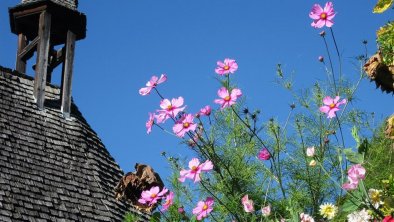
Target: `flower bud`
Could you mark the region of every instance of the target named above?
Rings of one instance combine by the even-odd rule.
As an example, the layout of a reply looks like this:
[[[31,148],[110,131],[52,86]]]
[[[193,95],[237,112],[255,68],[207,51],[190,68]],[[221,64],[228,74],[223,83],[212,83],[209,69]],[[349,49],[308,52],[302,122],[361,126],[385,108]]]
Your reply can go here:
[[[309,164],[309,166],[313,167],[316,166],[317,163],[316,160],[311,160]]]
[[[183,214],[185,213],[185,211],[183,207],[179,207],[178,209],[178,213]]]

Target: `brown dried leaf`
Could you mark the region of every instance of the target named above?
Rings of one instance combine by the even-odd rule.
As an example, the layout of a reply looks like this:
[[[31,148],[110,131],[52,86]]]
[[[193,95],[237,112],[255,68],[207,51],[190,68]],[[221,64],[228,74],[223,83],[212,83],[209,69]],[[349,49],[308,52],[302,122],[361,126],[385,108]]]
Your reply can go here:
[[[392,115],[391,115],[387,121],[386,129],[385,130],[385,134],[387,138],[394,140],[394,114]]]
[[[377,87],[380,87],[382,91],[386,91],[387,93],[394,92],[394,66],[388,66],[383,63],[382,57],[380,53],[378,52],[370,58],[364,66],[364,69],[368,76],[371,80],[375,81]]]
[[[115,198],[118,200],[123,200],[131,203],[133,207],[140,211],[143,211],[151,213],[157,206],[157,205],[150,206],[144,205],[138,202],[138,200],[141,196],[142,191],[147,190],[154,186],[159,186],[161,190],[164,186],[164,185],[160,177],[150,166],[136,163],[135,167],[136,171],[134,172],[130,172],[124,175],[120,180],[115,188]]]

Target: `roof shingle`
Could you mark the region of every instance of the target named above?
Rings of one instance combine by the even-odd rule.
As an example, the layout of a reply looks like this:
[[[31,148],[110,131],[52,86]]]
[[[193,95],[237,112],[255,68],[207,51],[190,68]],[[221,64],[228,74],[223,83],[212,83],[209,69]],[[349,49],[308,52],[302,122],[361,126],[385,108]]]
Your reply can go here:
[[[52,85],[46,86],[46,108],[43,112],[37,109],[33,96],[33,78],[0,67],[0,221],[121,221],[125,213],[130,206],[114,199],[114,187],[122,176],[123,172],[108,152],[101,141],[85,120],[74,103],[72,107],[71,120],[64,119],[59,108],[59,97],[60,89]]]

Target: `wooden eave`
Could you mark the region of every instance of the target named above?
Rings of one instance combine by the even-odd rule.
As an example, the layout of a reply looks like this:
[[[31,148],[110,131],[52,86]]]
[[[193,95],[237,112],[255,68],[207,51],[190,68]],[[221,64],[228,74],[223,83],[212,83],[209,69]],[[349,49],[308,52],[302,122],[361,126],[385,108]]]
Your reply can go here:
[[[23,33],[29,41],[35,39],[38,33],[39,16],[41,12],[46,11],[50,13],[52,18],[51,33],[51,42],[53,45],[57,45],[65,43],[68,30],[72,30],[76,35],[76,40],[84,39],[86,36],[86,15],[82,13],[57,4],[49,0],[44,0],[42,1],[18,5],[9,9],[10,22],[11,32],[18,35],[18,34]]]

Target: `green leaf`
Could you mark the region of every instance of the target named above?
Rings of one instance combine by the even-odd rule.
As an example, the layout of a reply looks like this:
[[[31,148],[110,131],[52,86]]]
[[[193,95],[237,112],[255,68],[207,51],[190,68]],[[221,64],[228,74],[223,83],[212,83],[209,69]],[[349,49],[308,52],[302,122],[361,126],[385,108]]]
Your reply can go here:
[[[358,153],[366,155],[368,151],[368,149],[369,143],[367,139],[363,139],[362,143],[358,146]]]
[[[364,162],[364,155],[362,154],[358,154],[360,153],[353,152],[351,148],[347,149],[344,149],[343,151],[345,155],[347,160],[348,160],[352,163],[356,164],[360,164]]]
[[[355,201],[351,202],[353,201],[351,199],[347,199],[344,203],[342,207],[342,211],[345,212],[352,212],[358,209],[358,207],[362,204]]]
[[[160,212],[157,212],[153,213],[150,219],[150,222],[159,222],[161,218],[161,216]]]
[[[355,190],[353,191],[349,191],[352,192],[352,196],[348,195],[347,194],[346,200],[345,200],[343,205],[342,206],[342,211],[347,212],[353,212],[359,208],[363,203],[359,200],[362,200],[362,192],[359,190]]]
[[[373,10],[373,13],[382,13],[388,9],[393,4],[393,0],[378,0],[378,1]]]
[[[139,220],[140,219],[139,216],[136,215],[130,212],[127,212],[124,217],[123,222],[134,222]]]
[[[358,147],[360,143],[360,139],[358,133],[358,128],[355,126],[353,126],[351,132],[351,134],[355,140],[357,144],[357,148]]]
[[[337,151],[338,155],[337,154],[338,158],[338,161],[341,162],[342,162],[343,157],[341,153],[341,151],[338,147]]]
[[[277,70],[276,70],[278,77],[283,78],[284,74],[283,76],[283,71],[281,67],[281,64],[277,64]]]

